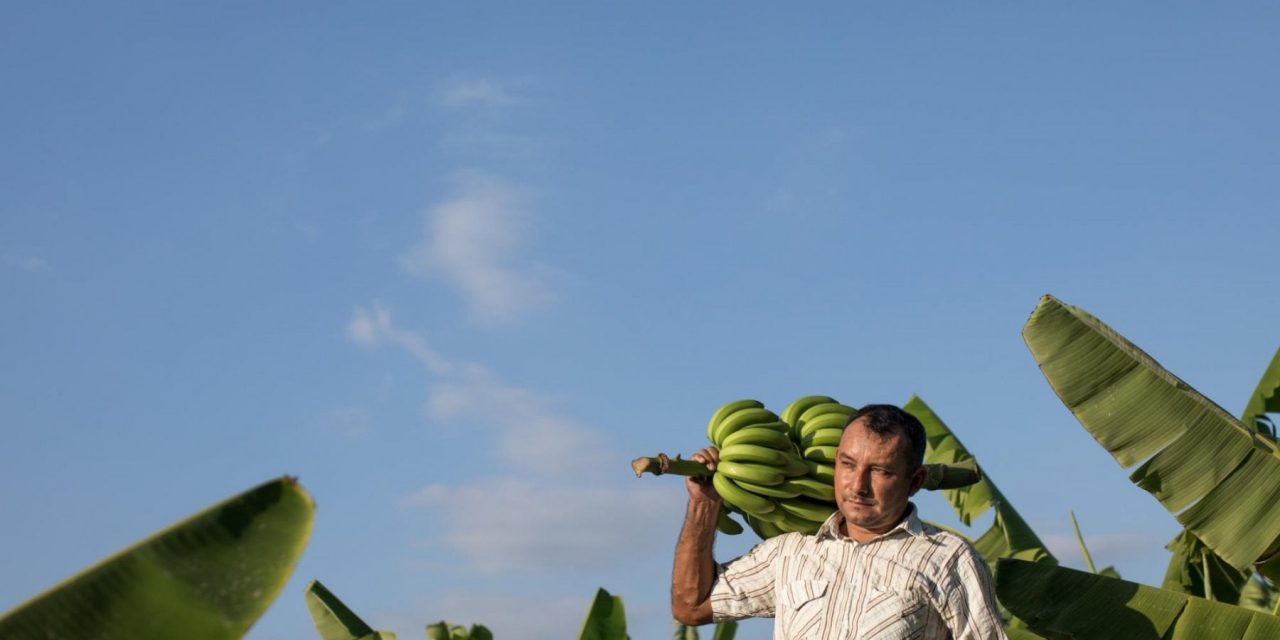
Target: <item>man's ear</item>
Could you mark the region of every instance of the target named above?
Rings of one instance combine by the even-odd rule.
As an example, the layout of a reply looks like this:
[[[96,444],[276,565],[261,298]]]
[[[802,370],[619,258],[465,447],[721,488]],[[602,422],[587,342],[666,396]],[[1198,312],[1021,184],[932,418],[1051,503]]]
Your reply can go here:
[[[927,470],[922,463],[912,474],[910,480],[910,485],[909,496],[915,495],[922,487],[927,477]]]

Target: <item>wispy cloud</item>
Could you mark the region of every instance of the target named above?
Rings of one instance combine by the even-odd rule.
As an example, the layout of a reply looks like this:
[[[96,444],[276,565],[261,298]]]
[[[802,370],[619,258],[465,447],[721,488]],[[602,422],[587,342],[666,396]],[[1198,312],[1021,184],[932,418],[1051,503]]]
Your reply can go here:
[[[50,264],[43,258],[35,256],[10,256],[6,259],[6,263],[12,268],[29,272],[46,271],[51,268]]]
[[[598,479],[571,485],[550,484],[543,479],[508,477],[480,484],[457,486],[432,484],[400,499],[402,508],[429,508],[443,529],[431,542],[461,556],[468,569],[488,573],[547,571],[572,572],[592,570],[602,563],[623,561],[627,556],[635,558],[661,551],[670,543],[672,522],[679,522],[683,501],[669,486],[653,484],[624,489],[599,486]],[[511,530],[512,523],[519,523],[518,535]],[[624,549],[619,547],[619,541],[628,541]],[[572,466],[575,459],[564,460]]]
[[[372,309],[357,308],[346,328],[350,340],[365,347],[392,346],[412,356],[434,375],[423,410],[434,424],[456,424],[473,431],[489,450],[496,451],[502,472],[480,482],[469,484],[432,484],[398,498],[399,507],[409,510],[428,509],[439,529],[426,543],[431,549],[443,549],[462,561],[466,570],[491,574],[540,570],[572,571],[625,557],[640,557],[668,544],[671,523],[679,520],[682,499],[669,485],[647,484],[624,488],[609,487],[610,469],[620,469],[626,458],[610,448],[602,432],[565,414],[558,397],[502,381],[496,374],[479,364],[450,360],[430,347],[423,335],[395,326],[390,310],[376,304]],[[509,528],[512,522],[520,523],[519,535],[512,535]],[[630,541],[620,557],[618,542],[625,540]]]
[[[418,360],[430,371],[437,374],[447,374],[453,370],[453,364],[430,347],[425,338],[413,332],[398,329],[392,325],[390,310],[375,303],[371,309],[357,307],[346,328],[347,335],[356,344],[368,348],[389,345],[401,348]]]
[[[425,278],[443,278],[460,290],[473,317],[485,323],[510,323],[522,312],[543,306],[554,299],[548,284],[550,269],[518,256],[528,233],[528,217],[523,207],[524,197],[515,187],[495,177],[477,173],[463,173],[456,177],[455,193],[426,212],[422,238],[398,259],[406,273]]]
[[[609,451],[600,432],[562,415],[554,409],[554,399],[524,388],[503,384],[492,373],[472,365],[459,379],[433,386],[429,393],[426,409],[429,416],[440,421],[467,421],[498,434],[498,455],[519,470],[535,472],[548,477],[598,471]]]
[[[513,94],[509,86],[491,78],[484,78],[455,76],[439,83],[435,93],[436,104],[447,107],[505,107],[522,103],[522,99]]]
[[[394,326],[390,309],[376,303],[371,308],[357,307],[345,330],[350,340],[366,348],[389,346],[399,348],[417,360],[438,379],[430,386],[424,409],[426,416],[439,423],[463,423],[469,427],[483,429],[495,437],[498,455],[517,469],[553,476],[569,472],[579,473],[595,468],[609,451],[600,432],[563,415],[556,408],[557,400],[546,394],[505,383],[495,374],[479,364],[453,361],[436,351],[421,334]],[[566,467],[562,461],[576,459],[576,464]]]

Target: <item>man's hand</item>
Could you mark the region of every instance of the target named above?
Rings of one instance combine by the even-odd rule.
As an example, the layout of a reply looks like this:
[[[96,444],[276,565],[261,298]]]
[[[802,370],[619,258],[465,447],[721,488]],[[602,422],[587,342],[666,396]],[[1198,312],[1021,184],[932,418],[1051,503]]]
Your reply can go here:
[[[715,489],[710,476],[699,477],[687,476],[685,481],[691,503],[698,502],[714,502],[718,507],[722,499]],[[689,459],[705,464],[710,471],[715,471],[718,461],[718,449],[714,447],[707,447],[693,454]]]

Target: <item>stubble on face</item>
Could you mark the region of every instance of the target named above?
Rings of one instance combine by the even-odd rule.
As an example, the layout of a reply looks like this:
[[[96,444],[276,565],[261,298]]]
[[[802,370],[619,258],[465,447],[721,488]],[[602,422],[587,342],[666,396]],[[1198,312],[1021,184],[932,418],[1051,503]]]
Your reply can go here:
[[[838,447],[835,477],[835,487],[846,534],[860,543],[890,530],[900,522],[906,511],[908,500],[918,487],[913,481],[920,469],[912,470],[909,461],[909,444],[906,438],[897,434],[884,436],[869,430],[860,419],[847,427]]]

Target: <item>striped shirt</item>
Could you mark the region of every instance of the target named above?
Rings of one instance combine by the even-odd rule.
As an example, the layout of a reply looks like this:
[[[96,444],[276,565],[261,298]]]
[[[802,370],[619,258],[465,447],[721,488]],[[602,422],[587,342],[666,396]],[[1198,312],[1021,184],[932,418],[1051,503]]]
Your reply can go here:
[[[791,533],[768,539],[743,556],[717,567],[717,577],[710,596],[715,621],[760,617],[775,617],[774,640],[917,640],[977,640],[1006,638],[988,566],[964,538],[921,522],[912,503],[905,519],[890,531],[862,544],[849,539],[841,532],[842,516],[837,510],[813,536]]]

